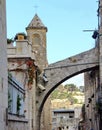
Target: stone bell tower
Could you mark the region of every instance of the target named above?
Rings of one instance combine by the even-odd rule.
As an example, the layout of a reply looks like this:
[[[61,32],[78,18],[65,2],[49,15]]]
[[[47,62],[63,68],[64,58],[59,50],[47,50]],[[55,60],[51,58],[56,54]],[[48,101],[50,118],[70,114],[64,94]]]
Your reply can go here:
[[[46,67],[47,63],[46,52],[46,38],[47,26],[46,28],[36,13],[34,17],[26,29],[27,33],[28,39],[32,46],[32,50],[34,54],[35,52],[35,60],[39,68],[42,70]]]
[[[27,28],[26,28],[28,40],[31,45],[32,49],[31,49],[35,57],[35,63],[38,67],[41,73],[47,66],[48,64],[47,58],[47,54],[46,49],[47,51],[46,39],[47,27],[43,24],[41,20],[36,13],[34,17],[31,21]],[[51,130],[50,126],[51,127],[49,124],[51,124],[50,105],[51,101],[50,103],[50,99],[49,97],[45,104],[43,110],[41,118],[40,126],[41,124],[41,130],[49,130],[47,129]],[[37,94],[36,96],[38,96]]]

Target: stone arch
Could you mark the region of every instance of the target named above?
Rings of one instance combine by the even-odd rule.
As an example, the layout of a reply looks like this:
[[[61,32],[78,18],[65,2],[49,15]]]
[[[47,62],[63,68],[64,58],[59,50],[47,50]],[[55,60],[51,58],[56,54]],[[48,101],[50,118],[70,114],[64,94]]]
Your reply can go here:
[[[49,89],[48,94],[47,92],[43,100],[39,110],[42,111],[43,106],[45,102],[48,97],[60,84],[69,79],[79,74],[90,71],[91,70],[95,70],[99,68],[97,65],[95,66],[90,68],[84,69],[78,72],[76,72],[71,75],[70,75],[63,79],[59,82],[54,85],[56,86],[52,86],[50,90]]]
[[[83,73],[93,69],[98,69],[99,64],[98,57],[98,48],[94,48],[90,50],[77,55],[73,56],[61,61],[51,64],[44,70],[48,80],[47,84],[46,82],[45,85],[46,91],[42,92],[38,97],[38,104],[39,112],[41,113],[45,102],[48,97],[55,88],[62,83],[68,79],[72,77],[81,73]]]

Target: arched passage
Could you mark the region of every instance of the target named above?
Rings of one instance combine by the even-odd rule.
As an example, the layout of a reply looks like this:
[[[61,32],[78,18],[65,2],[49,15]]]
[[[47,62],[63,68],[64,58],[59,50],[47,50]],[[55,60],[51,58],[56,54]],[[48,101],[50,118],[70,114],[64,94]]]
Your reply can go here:
[[[39,119],[45,102],[48,97],[54,89],[62,83],[70,78],[72,78],[72,77],[81,73],[83,73],[93,69],[97,69],[99,65],[98,50],[98,48],[94,48],[90,50],[79,54],[68,58],[64,60],[54,63],[49,65],[48,68],[44,69],[46,70],[44,71],[47,77],[48,81],[45,85],[46,90],[44,91],[38,95],[37,94],[38,106]]]

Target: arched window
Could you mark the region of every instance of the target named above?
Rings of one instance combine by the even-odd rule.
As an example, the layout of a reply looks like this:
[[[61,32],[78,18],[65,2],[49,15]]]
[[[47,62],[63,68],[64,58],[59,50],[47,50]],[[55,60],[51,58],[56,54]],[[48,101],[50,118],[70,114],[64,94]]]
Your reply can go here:
[[[39,34],[34,34],[33,37],[32,45],[33,49],[35,46],[40,44],[41,43],[41,39]]]

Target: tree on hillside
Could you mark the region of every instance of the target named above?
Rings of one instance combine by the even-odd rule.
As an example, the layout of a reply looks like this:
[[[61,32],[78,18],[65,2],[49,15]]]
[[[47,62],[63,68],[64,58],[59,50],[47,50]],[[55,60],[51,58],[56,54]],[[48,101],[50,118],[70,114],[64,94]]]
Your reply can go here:
[[[71,104],[72,106],[74,103],[78,103],[78,99],[77,99],[74,97],[73,96],[70,92],[67,96],[67,97]]]
[[[63,87],[66,87],[64,88],[68,90],[66,91],[72,91],[70,92],[77,91],[79,90],[77,86],[74,84],[67,84]]]
[[[59,92],[63,92],[64,88],[65,89],[63,85],[64,84],[60,84],[57,89]]]

